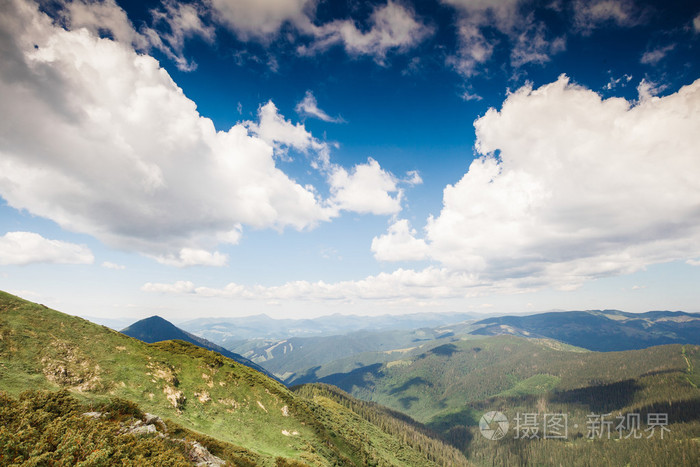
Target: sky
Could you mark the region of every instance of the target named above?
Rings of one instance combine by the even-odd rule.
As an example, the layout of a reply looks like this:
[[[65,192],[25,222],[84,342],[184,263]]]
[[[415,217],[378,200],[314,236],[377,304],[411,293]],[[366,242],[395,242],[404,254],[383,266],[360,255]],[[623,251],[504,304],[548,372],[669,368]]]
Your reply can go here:
[[[700,311],[700,3],[684,1],[598,0],[393,0],[389,1],[271,0],[123,0],[5,0],[0,11],[0,289],[72,314],[105,319],[137,319],[156,314],[175,321],[212,316],[310,317],[336,313],[364,315],[468,311],[487,314],[593,309]]]

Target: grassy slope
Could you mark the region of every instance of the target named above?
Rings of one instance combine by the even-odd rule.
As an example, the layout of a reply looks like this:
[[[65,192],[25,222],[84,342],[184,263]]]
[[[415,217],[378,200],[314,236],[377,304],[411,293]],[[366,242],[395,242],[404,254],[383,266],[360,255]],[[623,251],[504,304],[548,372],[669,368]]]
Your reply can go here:
[[[82,400],[103,400],[110,396],[117,396],[136,402],[144,410],[175,421],[185,427],[249,449],[259,454],[265,463],[271,464],[276,456],[299,459],[310,464],[347,463],[359,445],[371,445],[375,439],[333,441],[328,430],[317,417],[318,405],[295,395],[284,386],[247,367],[213,353],[181,341],[168,341],[155,344],[147,344],[79,318],[69,316],[0,292],[0,389],[16,395],[27,389],[45,389],[68,388]],[[421,465],[425,459],[416,451],[416,459],[424,459],[414,465]]]
[[[421,421],[426,422],[441,414],[460,409],[466,402],[482,400],[497,395],[539,394],[555,389],[564,390],[634,378],[650,372],[671,371],[678,372],[686,369],[687,365],[681,353],[682,346],[677,344],[633,351],[604,353],[588,352],[548,340],[523,339],[508,335],[476,340],[458,340],[429,349],[419,349],[401,356],[399,360],[383,364],[374,364],[348,373],[336,374],[325,377],[320,381],[335,385],[362,399],[371,400],[408,414]]]
[[[400,359],[384,364],[375,364],[349,373],[332,375],[323,381],[342,387],[360,399],[371,400],[413,416],[444,436],[467,454],[470,460],[483,465],[648,465],[697,465],[700,461],[700,368],[700,346],[675,344],[631,351],[602,353],[586,351],[548,340],[500,336],[481,339],[460,340],[430,348],[426,346],[401,355]],[[500,410],[512,421],[517,413],[568,413],[571,420],[569,442],[547,440],[517,441],[510,438],[497,443],[485,440],[478,432],[479,417],[491,410]],[[649,413],[668,413],[671,432],[665,440],[586,440],[586,416],[591,413],[640,413],[643,418]]]

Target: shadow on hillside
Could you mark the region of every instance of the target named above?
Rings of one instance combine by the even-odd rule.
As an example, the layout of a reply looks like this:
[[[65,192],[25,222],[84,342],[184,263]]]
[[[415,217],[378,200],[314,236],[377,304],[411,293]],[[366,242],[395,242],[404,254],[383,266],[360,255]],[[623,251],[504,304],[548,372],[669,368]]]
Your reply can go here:
[[[575,389],[556,392],[552,394],[551,401],[557,403],[586,405],[592,412],[599,413],[607,412],[629,405],[634,399],[635,394],[642,388],[635,380],[625,380],[618,382],[591,386]]]
[[[459,352],[459,349],[455,345],[450,343],[451,344],[445,344],[434,348],[429,351],[429,353],[441,356],[445,356],[450,357],[455,353]]]
[[[642,421],[647,421],[647,414],[668,414],[668,424],[677,423],[690,422],[700,420],[700,397],[688,400],[676,401],[658,402],[644,406],[634,412],[640,414]]]
[[[412,396],[406,396],[408,397],[403,397],[398,399],[398,400],[401,405],[403,409],[407,410],[411,408],[412,403],[417,401],[420,399],[419,398]]]
[[[362,389],[372,387],[374,384],[373,380],[383,375],[381,369],[382,363],[371,364],[345,373],[335,373],[319,379],[315,382],[320,382],[337,386],[347,392],[351,393],[354,387]]]
[[[288,385],[298,385],[316,382],[319,380],[317,373],[321,368],[321,365],[307,369],[303,375],[294,374],[285,380],[284,383]]]
[[[396,387],[389,392],[392,395],[403,392],[414,386],[426,385],[424,386],[432,387],[433,383],[421,377],[415,377],[410,379],[405,382],[400,386]]]

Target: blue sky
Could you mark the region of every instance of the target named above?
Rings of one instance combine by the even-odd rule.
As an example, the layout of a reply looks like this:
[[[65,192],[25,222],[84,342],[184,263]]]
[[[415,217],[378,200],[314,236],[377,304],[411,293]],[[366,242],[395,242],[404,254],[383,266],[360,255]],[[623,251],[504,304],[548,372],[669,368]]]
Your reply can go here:
[[[700,83],[700,7],[692,2],[473,0],[342,2],[316,0],[74,1],[9,0],[0,7],[0,112],[0,288],[70,313],[96,317],[133,319],[157,313],[171,319],[258,314],[299,317],[335,313],[373,314],[433,311],[519,312],[558,309],[616,308],[632,312],[656,309],[699,311],[697,289],[700,273]]]

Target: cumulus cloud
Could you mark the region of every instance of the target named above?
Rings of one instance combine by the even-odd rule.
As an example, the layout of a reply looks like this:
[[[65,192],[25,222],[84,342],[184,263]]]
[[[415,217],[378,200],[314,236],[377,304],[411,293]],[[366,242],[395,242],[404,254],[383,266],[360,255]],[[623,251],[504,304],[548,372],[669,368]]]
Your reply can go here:
[[[500,111],[493,108],[475,122],[478,156],[460,181],[444,189],[443,209],[438,216],[428,218],[425,237],[429,256],[451,270],[475,273],[484,280],[528,279],[530,285],[553,285],[568,290],[596,277],[630,273],[651,264],[700,257],[700,181],[694,176],[700,169],[697,148],[700,143],[700,80],[664,97],[649,96],[634,104],[620,98],[603,99],[593,91],[570,83],[564,75],[555,82],[536,89],[527,86],[508,96]],[[410,250],[401,256],[402,247],[420,239],[405,225],[393,226],[389,233],[374,240],[375,256],[399,260],[420,257]]]
[[[47,239],[36,233],[20,231],[6,233],[0,239],[0,265],[24,265],[34,263],[88,264],[93,264],[94,257],[88,246],[55,240]]]
[[[200,115],[192,102],[152,57],[136,52],[132,43],[99,37],[88,28],[66,29],[56,25],[32,3],[11,0],[0,14],[0,46],[5,52],[0,67],[0,113],[7,117],[0,121],[0,194],[10,206],[53,220],[67,230],[90,234],[112,247],[140,252],[165,264],[182,267],[197,265],[222,266],[227,256],[215,249],[221,243],[236,244],[244,227],[305,230],[339,215],[341,210],[378,213],[398,213],[401,195],[395,177],[374,161],[358,165],[350,172],[330,162],[330,147],[307,131],[303,124],[284,119],[272,101],[260,106],[256,121],[242,121],[226,131],[216,131],[211,120]],[[323,201],[314,186],[298,184],[276,166],[277,158],[289,159],[291,150],[303,153],[329,181],[332,197]],[[192,25],[172,29],[176,36],[199,27],[197,20],[180,10],[180,22]],[[358,190],[365,190],[375,197],[371,206]]]
[[[330,149],[327,143],[321,142],[305,129],[304,125],[300,123],[294,124],[279,114],[275,105],[270,101],[258,109],[258,122],[248,121],[243,123],[251,132],[270,145],[273,146],[277,155],[286,157],[289,148],[309,154],[314,152],[315,158],[314,163],[317,168],[327,167],[329,163]]]
[[[318,26],[309,23],[306,31],[314,36],[314,40],[310,46],[300,46],[299,51],[304,54],[319,52],[337,44],[342,44],[348,53],[352,55],[369,55],[374,57],[377,62],[382,63],[390,50],[404,51],[415,46],[433,33],[433,28],[419,21],[413,11],[406,7],[390,0],[386,5],[377,6],[372,13],[368,21],[369,27],[365,30],[360,29],[353,20],[337,20]]]
[[[161,25],[167,25],[167,30],[159,34],[154,28],[144,28],[144,34],[154,46],[166,54],[169,58],[175,62],[178,68],[183,71],[191,71],[196,68],[196,64],[186,59],[183,54],[186,38],[199,37],[210,43],[214,42],[215,31],[213,26],[204,24],[202,17],[205,13],[203,6],[195,3],[188,4],[182,3],[177,3],[173,0],[165,0],[162,5],[162,9],[155,9],[151,10],[154,26]]]
[[[130,44],[99,38],[85,29],[67,30],[53,25],[51,20],[29,3],[12,0],[0,12],[1,46],[5,52],[0,68],[0,113],[5,116],[0,123],[0,194],[12,207],[54,220],[67,230],[92,234],[110,246],[137,251],[190,265],[192,256],[182,256],[182,251],[209,250],[242,224],[259,228],[308,228],[337,214],[318,200],[314,191],[295,182],[275,166],[276,145],[322,150],[323,146],[300,127],[285,121],[271,103],[261,108],[260,122],[235,125],[227,131],[216,131],[212,121],[199,115],[195,106],[152,57],[136,53]],[[214,252],[211,257],[200,256],[208,264],[222,261]]]
[[[329,178],[331,197],[331,203],[339,209],[361,213],[384,214],[393,214],[401,211],[401,200],[403,192],[397,185],[398,181],[392,174],[382,169],[376,160],[369,158],[366,164],[357,164],[351,172],[337,165],[332,171]]]
[[[285,23],[301,26],[307,25],[310,21],[309,16],[313,14],[317,0],[205,0],[211,8],[216,21],[226,26],[237,34],[243,40],[257,39],[270,40],[276,35]]]
[[[304,98],[296,105],[295,110],[299,115],[313,117],[328,122],[338,123],[343,122],[343,119],[339,117],[332,117],[323,110],[319,108],[316,98],[311,91],[306,91]]]
[[[185,39],[198,36],[211,43],[214,38],[214,28],[203,23],[200,16],[204,14],[202,5],[195,4],[177,4],[171,0],[165,0],[160,8],[151,10],[153,26],[166,26],[167,30],[159,32],[152,27],[144,26],[137,30],[128,18],[125,11],[116,4],[115,0],[58,0],[55,4],[58,8],[57,14],[59,21],[68,28],[74,30],[85,28],[96,36],[107,35],[117,41],[134,46],[137,50],[146,52],[153,47],[161,51],[183,71],[193,71],[197,64],[185,58],[183,54]]]
[[[67,1],[63,0],[58,0],[57,4],[62,8],[58,13],[63,23],[70,29],[86,28],[95,35],[100,35],[101,32],[108,31],[115,40],[123,43],[132,45],[138,49],[143,50],[150,46],[148,37],[136,31],[123,9],[116,4],[115,0],[90,1],[82,0]]]
[[[392,224],[389,228],[387,234],[374,238],[371,245],[371,250],[374,254],[375,258],[381,261],[413,261],[426,259],[428,256],[428,247],[424,240],[416,238],[416,231],[410,227],[408,220],[402,219]]]

